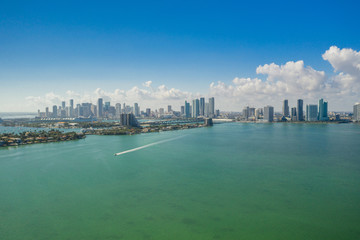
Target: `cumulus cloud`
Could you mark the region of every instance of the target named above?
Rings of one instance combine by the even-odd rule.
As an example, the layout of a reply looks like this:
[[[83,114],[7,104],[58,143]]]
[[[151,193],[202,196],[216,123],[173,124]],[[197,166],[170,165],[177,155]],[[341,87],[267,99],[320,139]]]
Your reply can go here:
[[[223,81],[214,82],[210,84],[208,92],[202,94],[207,97],[216,96],[216,107],[225,110],[233,110],[240,111],[244,106],[249,105],[257,107],[261,107],[268,104],[273,105],[278,112],[281,108],[281,103],[283,99],[289,99],[291,105],[295,105],[295,101],[299,98],[304,99],[305,103],[316,103],[319,98],[324,98],[328,100],[330,109],[339,110],[346,109],[350,110],[353,103],[359,101],[360,97],[360,52],[347,48],[341,49],[333,45],[322,55],[323,59],[329,62],[334,69],[334,73],[327,74],[323,71],[314,69],[310,66],[305,65],[304,61],[289,61],[281,65],[274,63],[261,65],[256,68],[256,72],[260,77],[248,78],[243,76],[235,77],[231,82],[227,83]],[[131,104],[137,102],[146,107],[158,108],[167,104],[171,104],[178,107],[186,100],[201,96],[200,94],[173,88],[168,88],[166,85],[154,86],[152,81],[147,81],[142,84],[142,87],[135,86],[128,90],[115,89],[114,91],[108,91],[98,88],[93,92],[87,93],[80,93],[68,90],[64,95],[57,95],[51,92],[42,97],[38,96],[31,96],[27,98],[28,102],[34,106],[41,107],[54,105],[59,105],[62,100],[74,99],[77,103],[84,102],[91,102],[96,104],[96,100],[101,97],[106,101],[125,103]]]

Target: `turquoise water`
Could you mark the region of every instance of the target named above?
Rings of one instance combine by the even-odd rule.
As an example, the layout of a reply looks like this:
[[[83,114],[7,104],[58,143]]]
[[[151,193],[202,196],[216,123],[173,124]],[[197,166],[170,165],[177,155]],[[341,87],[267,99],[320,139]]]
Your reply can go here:
[[[0,149],[0,239],[8,240],[17,239],[165,239],[350,239],[360,239],[360,126],[351,124],[262,124],[230,123],[217,125],[211,128],[205,128],[128,136],[91,136],[79,141],[42,144]],[[178,136],[184,137],[119,156],[112,154]]]

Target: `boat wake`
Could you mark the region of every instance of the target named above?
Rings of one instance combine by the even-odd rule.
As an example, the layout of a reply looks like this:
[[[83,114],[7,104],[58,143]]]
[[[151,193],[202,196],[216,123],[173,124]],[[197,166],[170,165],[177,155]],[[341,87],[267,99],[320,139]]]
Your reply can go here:
[[[116,156],[122,155],[128,153],[140,150],[146,148],[159,144],[171,141],[173,141],[180,138],[184,137],[186,135],[182,135],[184,136],[181,136],[173,138],[160,141],[149,144],[139,147],[124,151],[117,153],[113,154]]]

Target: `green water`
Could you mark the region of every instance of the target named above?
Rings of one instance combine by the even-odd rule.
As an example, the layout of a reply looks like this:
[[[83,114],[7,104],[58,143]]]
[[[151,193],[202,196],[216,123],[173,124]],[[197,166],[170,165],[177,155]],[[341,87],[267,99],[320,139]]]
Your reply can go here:
[[[0,149],[0,240],[50,239],[196,239],[360,239],[360,126],[352,124],[249,124],[233,123],[217,125],[211,128],[206,128],[130,136],[90,136],[80,141],[43,144]],[[119,156],[114,157],[114,153],[179,136],[184,137]]]

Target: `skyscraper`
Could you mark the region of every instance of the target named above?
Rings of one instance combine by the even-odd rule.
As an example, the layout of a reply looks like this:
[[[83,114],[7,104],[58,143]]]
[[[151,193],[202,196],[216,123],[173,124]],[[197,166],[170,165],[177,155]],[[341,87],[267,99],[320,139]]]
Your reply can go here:
[[[288,101],[286,98],[283,102],[283,116],[288,117],[289,115],[289,108]]]
[[[52,116],[53,118],[57,118],[58,114],[57,107],[56,105],[53,105],[53,112]]]
[[[199,111],[200,116],[204,116],[205,114],[205,98],[201,97],[203,98],[200,98],[200,102]]]
[[[199,101],[199,99],[195,99],[193,100],[192,111],[192,116],[193,118],[197,118],[199,115],[199,104],[200,106]]]
[[[209,98],[209,115],[210,117],[214,117],[215,111],[215,101],[214,97],[210,97],[212,98]]]
[[[271,106],[265,106],[264,109],[264,121],[271,122],[273,122],[274,112],[274,108]]]
[[[138,103],[134,103],[134,111],[135,117],[139,117],[140,115],[140,109],[138,105]]]
[[[297,114],[296,107],[292,107],[294,108],[291,108],[291,119],[292,121],[296,121],[297,119]]]
[[[66,102],[64,101],[62,101],[62,108],[64,111],[66,104]]]
[[[328,121],[328,102],[327,102],[322,99],[319,100],[318,109],[319,107],[318,116],[318,120],[321,121]]]
[[[121,109],[121,103],[116,103],[115,106],[116,112],[115,116],[116,114],[116,119],[120,119]]]
[[[185,103],[185,116],[186,118],[190,118],[191,114],[190,109],[190,102],[189,104],[186,100]]]
[[[360,121],[360,103],[356,103],[353,107],[353,121]]]
[[[180,113],[182,117],[185,113],[185,106],[181,106],[181,110]]]
[[[167,112],[170,113],[172,112],[172,107],[173,106],[169,105],[167,107]]]
[[[69,115],[70,117],[74,117],[74,100],[72,99],[70,99],[70,104]]]
[[[98,112],[98,116],[99,118],[103,117],[103,99],[101,98],[98,99],[98,105],[97,103],[98,107],[97,112]]]
[[[304,120],[303,105],[303,101],[302,99],[298,99],[297,102],[297,121],[302,121]]]
[[[318,115],[318,111],[317,113],[318,106],[316,105],[309,104],[307,105],[306,106],[306,121],[317,121]]]

